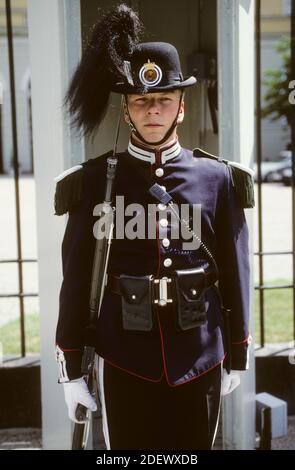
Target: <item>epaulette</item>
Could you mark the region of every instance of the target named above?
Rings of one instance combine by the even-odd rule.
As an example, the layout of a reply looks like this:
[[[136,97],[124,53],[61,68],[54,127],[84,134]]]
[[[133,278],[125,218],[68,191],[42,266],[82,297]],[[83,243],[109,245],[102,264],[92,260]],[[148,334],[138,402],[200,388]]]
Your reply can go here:
[[[93,159],[90,159],[65,171],[53,179],[56,183],[56,187],[54,199],[55,215],[62,215],[75,208],[83,199],[84,187],[83,180],[84,180],[83,176],[86,166],[98,164],[102,158],[107,157],[112,154],[112,150],[106,153]]]
[[[254,191],[254,179],[253,181],[254,172],[253,170],[239,163],[231,161],[218,157],[207,152],[199,148],[195,148],[193,151],[193,155],[196,157],[203,157],[213,159],[227,165],[231,179],[232,184],[235,191],[240,201],[243,208],[252,208],[255,206]]]

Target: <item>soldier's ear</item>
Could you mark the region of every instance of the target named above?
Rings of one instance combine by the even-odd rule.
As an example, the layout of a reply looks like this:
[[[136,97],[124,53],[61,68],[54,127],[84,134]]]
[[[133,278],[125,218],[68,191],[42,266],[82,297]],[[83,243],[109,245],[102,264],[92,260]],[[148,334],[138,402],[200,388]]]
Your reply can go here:
[[[126,103],[124,101],[123,105],[123,109],[124,119],[127,124],[130,122],[129,117],[129,116]]]
[[[184,100],[182,100],[180,107],[180,108],[177,120],[177,124],[179,124],[183,122],[184,118]]]

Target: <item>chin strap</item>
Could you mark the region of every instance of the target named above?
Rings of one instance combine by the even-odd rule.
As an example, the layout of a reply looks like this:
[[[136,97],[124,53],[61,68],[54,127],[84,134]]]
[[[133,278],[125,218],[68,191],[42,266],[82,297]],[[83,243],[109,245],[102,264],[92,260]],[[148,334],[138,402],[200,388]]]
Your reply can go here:
[[[164,136],[160,141],[152,142],[146,141],[137,129],[131,118],[128,107],[128,102],[127,95],[125,95],[125,100],[129,121],[128,125],[131,131],[136,137],[144,143],[149,145],[153,145],[157,146],[163,144],[170,136],[177,125],[177,122],[180,110],[182,100],[183,96],[183,92],[182,90],[180,97],[178,109],[176,116],[172,124]]]

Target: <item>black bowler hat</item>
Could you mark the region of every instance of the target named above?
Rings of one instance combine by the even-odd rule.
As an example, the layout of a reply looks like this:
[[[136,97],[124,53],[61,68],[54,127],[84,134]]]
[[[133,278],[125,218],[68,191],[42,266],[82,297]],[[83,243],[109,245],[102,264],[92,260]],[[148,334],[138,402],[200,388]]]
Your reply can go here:
[[[193,76],[184,79],[181,70],[180,62],[178,53],[175,47],[171,44],[163,42],[148,42],[138,44],[134,50],[129,60],[130,65],[125,72],[125,80],[116,82],[112,87],[112,91],[125,94],[134,93],[147,93],[165,91],[165,90],[182,89],[194,85],[198,80]]]
[[[173,45],[162,42],[140,42],[140,37],[143,27],[137,15],[131,8],[124,4],[121,4],[101,15],[99,21],[93,26],[90,38],[83,53],[81,60],[74,73],[64,99],[64,103],[71,117],[71,124],[75,127],[84,135],[90,135],[99,125],[106,112],[111,91],[124,94],[133,93],[144,93],[186,88],[196,83],[196,77],[183,78],[178,53]]]

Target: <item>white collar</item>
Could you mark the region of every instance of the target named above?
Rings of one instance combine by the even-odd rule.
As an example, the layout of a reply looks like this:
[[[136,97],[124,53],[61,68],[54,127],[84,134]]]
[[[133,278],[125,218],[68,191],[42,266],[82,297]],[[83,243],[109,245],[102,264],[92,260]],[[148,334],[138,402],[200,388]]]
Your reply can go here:
[[[128,152],[134,157],[147,162],[151,164],[165,164],[169,160],[177,156],[181,152],[181,147],[177,139],[169,143],[164,146],[157,149],[151,149],[147,147],[142,146],[136,142],[136,143],[130,139],[128,146]]]

